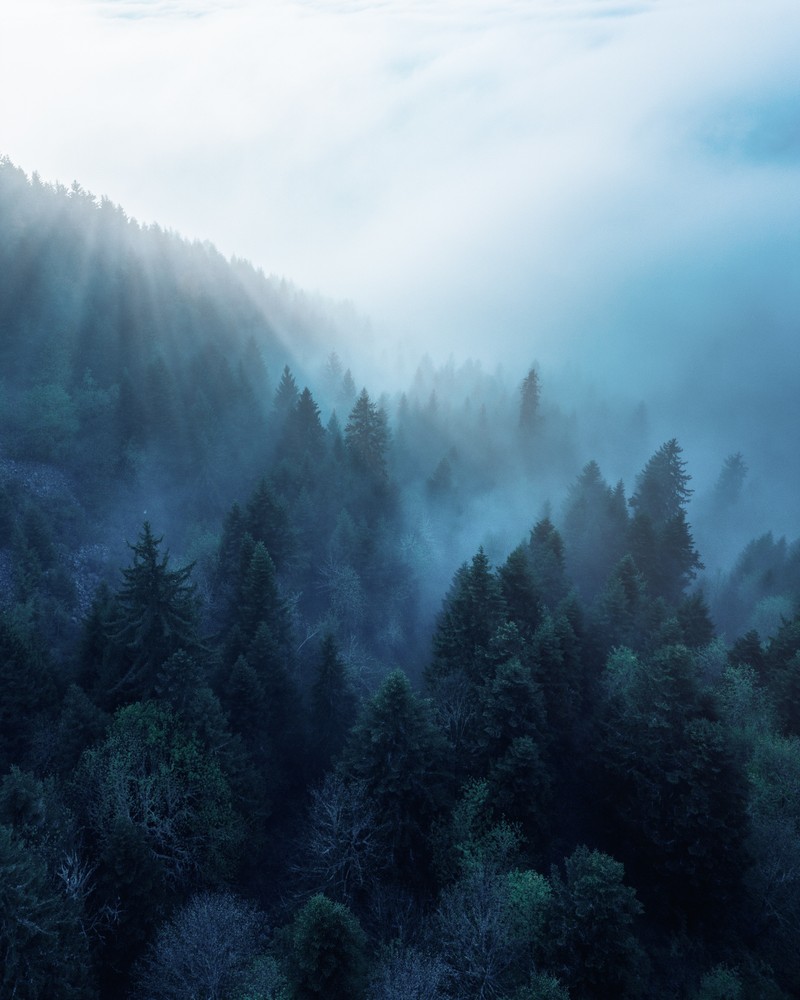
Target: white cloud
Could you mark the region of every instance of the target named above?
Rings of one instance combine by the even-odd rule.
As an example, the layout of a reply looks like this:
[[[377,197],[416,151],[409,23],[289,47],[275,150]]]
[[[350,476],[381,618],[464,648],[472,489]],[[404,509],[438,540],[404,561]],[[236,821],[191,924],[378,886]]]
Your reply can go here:
[[[5,0],[0,16],[3,151],[25,168],[108,195],[136,216],[206,239],[313,289],[354,299],[381,321],[429,346],[530,360],[579,349],[595,360],[648,368],[655,346],[667,357],[666,333],[689,346],[708,326],[721,326],[754,295],[782,295],[784,311],[797,304],[787,280],[797,265],[800,65],[796,58],[800,11],[794,0],[704,0],[529,2],[393,0],[377,3],[324,0],[196,0]]]

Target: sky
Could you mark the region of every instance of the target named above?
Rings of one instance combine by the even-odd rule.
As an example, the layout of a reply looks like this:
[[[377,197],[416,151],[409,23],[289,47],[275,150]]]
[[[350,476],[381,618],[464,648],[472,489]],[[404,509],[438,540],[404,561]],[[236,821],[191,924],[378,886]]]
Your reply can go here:
[[[0,4],[0,151],[25,170],[109,197],[133,216],[212,243],[312,292],[354,303],[382,335],[439,358],[470,356],[512,367],[575,362],[618,387],[687,395],[686,420],[706,384],[712,396],[750,373],[762,391],[770,378],[786,379],[787,360],[800,365],[800,58],[800,4],[792,0],[286,0],[3,0]]]

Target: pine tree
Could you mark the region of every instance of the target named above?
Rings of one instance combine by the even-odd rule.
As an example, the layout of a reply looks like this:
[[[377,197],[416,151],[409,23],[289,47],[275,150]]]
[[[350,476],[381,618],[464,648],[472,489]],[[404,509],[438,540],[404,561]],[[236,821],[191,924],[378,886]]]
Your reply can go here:
[[[345,747],[342,763],[345,779],[363,783],[369,803],[386,826],[385,845],[395,872],[410,885],[425,877],[426,862],[429,858],[429,834],[432,823],[441,811],[444,791],[444,742],[433,721],[431,707],[415,695],[405,674],[396,669],[386,679],[377,693],[365,707]]]
[[[295,404],[287,415],[282,438],[277,454],[290,466],[289,473],[296,473],[305,457],[318,462],[324,453],[325,443],[325,432],[321,424],[319,408],[307,386],[301,392]]]
[[[538,374],[535,368],[531,368],[522,383],[519,416],[519,430],[529,433],[535,429],[538,422],[541,388]]]
[[[662,598],[670,607],[679,603],[686,588],[703,566],[694,544],[686,516],[685,507],[693,491],[688,486],[691,477],[687,474],[680,447],[674,438],[660,447],[637,478],[637,487],[629,502],[634,512],[629,534],[630,550],[638,568],[646,579],[652,597]]]
[[[323,638],[316,675],[312,684],[310,720],[318,767],[323,770],[329,766],[333,758],[338,755],[344,745],[347,735],[355,720],[357,707],[355,693],[348,679],[344,663],[340,655],[334,636],[329,633]]]
[[[505,562],[498,570],[498,577],[509,620],[515,624],[523,636],[530,636],[537,626],[541,615],[541,596],[535,581],[530,552],[524,545],[520,545],[510,553]]]
[[[604,480],[596,462],[591,461],[584,467],[577,481],[570,489],[565,509],[563,531],[566,553],[566,565],[569,576],[586,601],[590,601],[599,593],[613,568],[625,553],[628,522],[627,511],[620,485],[613,491]]]
[[[361,392],[350,414],[344,435],[346,450],[356,468],[368,473],[378,481],[385,480],[388,474],[387,463],[387,453],[389,441],[389,431],[385,412],[372,402],[365,387]]]
[[[280,420],[285,420],[288,415],[297,403],[298,395],[298,387],[293,375],[288,365],[285,365],[278,385],[275,391],[273,403],[276,412]]]
[[[682,450],[676,439],[671,439],[660,447],[650,459],[642,472],[637,476],[636,489],[629,502],[636,515],[646,515],[654,525],[661,526],[677,516],[683,511],[693,492],[688,485],[691,479],[686,470],[686,463],[682,458]]]
[[[278,570],[282,572],[286,570],[294,552],[295,540],[286,503],[266,479],[262,478],[248,501],[244,516],[244,528],[254,541],[263,544]]]
[[[562,537],[549,518],[545,516],[535,524],[531,532],[528,547],[535,584],[541,595],[543,603],[550,609],[554,609],[567,594],[569,587],[566,576],[564,545]]]
[[[470,683],[479,684],[484,678],[492,637],[505,619],[506,609],[501,588],[482,546],[468,565],[464,562],[455,575],[436,626],[433,659],[427,671],[428,681],[434,686],[446,676],[464,675]]]
[[[158,670],[167,659],[177,651],[196,652],[202,648],[197,631],[195,587],[189,582],[193,565],[174,570],[169,568],[169,553],[160,554],[159,549],[162,539],[154,536],[147,520],[137,542],[131,546],[133,557],[131,565],[123,570],[124,582],[116,596],[116,617],[111,623],[111,638],[114,648],[118,651],[121,668],[101,696],[110,705],[146,698],[152,693]]]

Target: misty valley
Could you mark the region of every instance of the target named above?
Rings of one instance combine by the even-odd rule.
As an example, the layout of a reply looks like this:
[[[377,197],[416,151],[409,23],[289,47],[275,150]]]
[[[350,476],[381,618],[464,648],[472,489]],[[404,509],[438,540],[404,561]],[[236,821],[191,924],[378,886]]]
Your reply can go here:
[[[716,451],[708,432],[694,451],[644,395],[623,401],[535,362],[535,351],[513,372],[465,358],[408,358],[347,328],[361,323],[351,308],[325,301],[204,245],[135,221],[109,200],[32,177],[0,159],[0,998],[137,998],[141,1000],[605,1000],[609,998],[776,999],[800,996],[800,542],[782,533],[796,515],[795,469],[769,471],[748,440]],[[786,498],[780,523],[770,521],[777,495]]]

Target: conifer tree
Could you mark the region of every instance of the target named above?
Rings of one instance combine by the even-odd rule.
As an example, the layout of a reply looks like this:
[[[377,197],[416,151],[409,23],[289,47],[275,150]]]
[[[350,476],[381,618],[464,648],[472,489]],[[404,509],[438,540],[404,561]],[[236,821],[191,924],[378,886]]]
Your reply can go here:
[[[541,390],[539,376],[535,368],[531,368],[522,383],[519,416],[519,426],[520,430],[528,433],[534,430],[538,421]]]
[[[160,554],[159,547],[162,540],[153,535],[149,522],[145,521],[139,539],[132,545],[133,559],[131,565],[123,570],[124,582],[116,596],[116,616],[111,623],[111,641],[118,654],[120,666],[116,677],[111,677],[101,698],[112,705],[148,697],[152,692],[158,670],[167,659],[177,651],[197,652],[202,648],[197,631],[195,587],[189,582],[193,566],[189,565],[175,570],[169,568],[169,553]]]
[[[396,669],[386,679],[377,693],[365,707],[345,747],[342,764],[345,778],[363,783],[368,800],[378,816],[386,823],[387,835],[386,847],[397,874],[411,885],[425,875],[425,862],[429,855],[429,830],[442,807],[444,788],[444,742],[433,721],[430,706],[415,695],[405,674]]]
[[[316,675],[312,684],[310,720],[312,737],[317,758],[317,766],[321,769],[326,769],[332,760],[341,750],[356,716],[356,696],[346,674],[345,665],[339,653],[338,646],[333,635],[329,633],[323,638]]]
[[[344,440],[347,452],[356,468],[368,473],[378,481],[385,480],[388,474],[387,463],[387,453],[389,441],[389,433],[386,415],[370,398],[365,387],[361,392],[350,414],[345,430]]]
[[[569,989],[570,996],[601,1000],[611,996],[620,998],[641,996],[645,993],[639,977],[642,952],[635,931],[635,921],[643,910],[634,890],[623,883],[624,866],[607,854],[580,845],[564,862],[564,876],[553,866],[550,881],[552,896],[548,940],[550,955],[549,966]]]
[[[693,492],[688,485],[691,478],[686,471],[686,464],[677,440],[671,439],[659,448],[637,478],[636,489],[629,502],[634,512],[630,528],[630,550],[638,568],[646,579],[651,595],[663,599],[668,605],[675,606],[680,600],[686,587],[695,577],[702,565],[687,522],[685,507]]]
[[[505,619],[506,608],[500,584],[491,569],[489,560],[481,546],[469,565],[465,563],[457,570],[443,606],[435,631],[433,660],[427,671],[428,680],[434,686],[446,676],[463,675],[474,685],[483,681],[486,668],[486,662],[492,638]]]
[[[278,385],[275,391],[273,403],[276,412],[280,420],[284,421],[296,404],[298,397],[298,388],[294,377],[288,365],[285,365]]]
[[[567,594],[569,587],[566,576],[566,568],[563,538],[547,515],[536,523],[531,531],[528,546],[535,584],[541,595],[543,603],[550,609],[554,609]]]

